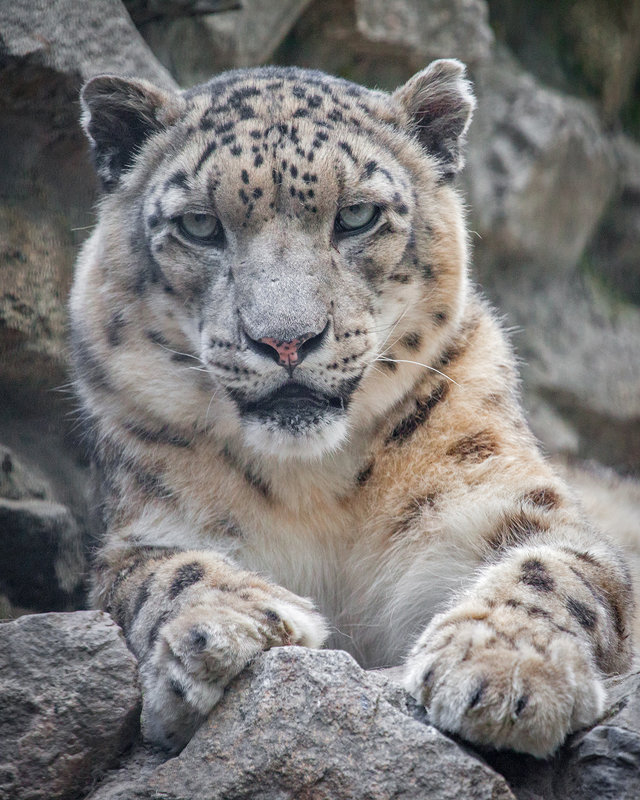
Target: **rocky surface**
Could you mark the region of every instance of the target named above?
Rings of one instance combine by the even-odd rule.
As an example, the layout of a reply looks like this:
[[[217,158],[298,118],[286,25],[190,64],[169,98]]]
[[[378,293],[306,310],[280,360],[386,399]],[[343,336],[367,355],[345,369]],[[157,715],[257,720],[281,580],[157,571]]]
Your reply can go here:
[[[493,60],[478,67],[473,74],[479,100],[469,138],[469,152],[465,172],[465,184],[471,205],[474,228],[480,237],[474,248],[474,263],[481,277],[510,268],[521,270],[529,264],[542,264],[555,273],[573,268],[594,232],[602,213],[614,190],[617,166],[615,155],[594,111],[585,103],[544,88],[532,76],[520,69],[513,58],[500,49]]]
[[[636,306],[640,306],[640,270],[638,266],[638,254],[640,250],[640,146],[634,141],[623,135],[615,139],[618,162],[618,179],[615,192],[599,222],[598,227],[585,252],[586,262],[594,274],[602,276],[609,289]]]
[[[81,517],[82,501],[78,505],[78,512],[74,515],[68,506],[55,500],[56,492],[40,470],[29,467],[8,447],[0,445],[0,550],[3,554],[0,564],[0,617],[16,616],[28,610],[70,610],[84,603],[84,583],[86,568],[82,530],[77,518]]]
[[[0,14],[0,150],[2,157],[0,180],[0,542],[5,556],[0,562],[0,608],[4,616],[14,616],[27,609],[42,610],[77,608],[84,600],[81,584],[86,567],[82,547],[87,545],[87,484],[81,444],[73,435],[73,403],[68,396],[67,347],[67,298],[77,248],[94,220],[95,181],[79,119],[78,92],[84,80],[101,71],[138,75],[168,87],[176,84],[152,55],[119,0],[98,0],[89,4],[60,0],[18,0],[4,5]]]
[[[348,654],[337,651],[316,652],[300,648],[276,648],[257,659],[227,691],[223,700],[180,755],[155,768],[136,783],[120,774],[90,795],[91,800],[114,800],[124,797],[122,783],[129,798],[162,798],[168,800],[189,797],[205,800],[238,800],[251,797],[272,798],[376,799],[425,797],[506,800],[512,796],[504,780],[477,757],[424,723],[424,715],[401,689],[380,675],[363,672]]]
[[[173,800],[196,797],[202,800],[238,800],[252,797],[369,800],[398,797],[542,800],[571,800],[588,797],[597,800],[631,800],[640,794],[640,672],[608,680],[609,705],[598,726],[572,736],[554,757],[545,761],[511,753],[478,752],[430,727],[426,713],[397,685],[398,671],[365,672],[344,652],[281,647],[260,655],[228,688],[223,699],[181,754],[171,758],[145,747],[138,737],[139,694],[135,664],[116,626],[100,611],[28,616],[0,626],[0,799]],[[112,770],[116,757],[132,744]]]
[[[58,0],[19,0],[3,6],[0,33],[0,67],[3,89],[0,99],[0,150],[3,154],[0,200],[0,387],[8,393],[29,392],[66,382],[66,304],[77,246],[93,219],[91,206],[95,198],[95,180],[87,155],[86,141],[79,127],[78,93],[83,81],[100,72],[135,74],[167,87],[176,84],[154,58],[118,0],[98,0],[89,4]]]
[[[251,66],[269,61],[273,52],[281,42],[305,7],[309,5],[309,0],[243,0],[239,3],[220,4],[220,13],[177,17],[171,14],[162,15],[140,24],[140,29],[147,42],[161,63],[171,71],[180,85],[186,87],[208,80],[213,74],[232,67]],[[231,5],[231,10],[223,10]]]
[[[488,10],[484,0],[399,0],[314,0],[307,9],[273,57],[277,63],[298,65],[326,70],[363,84],[392,90],[432,60],[455,55],[473,67],[490,57],[493,34],[488,22]]]
[[[127,649],[120,630],[108,615],[98,612],[78,612],[71,614],[47,614],[27,616],[0,625],[0,800],[56,800],[76,797],[134,741],[139,726],[140,697],[135,659]]]

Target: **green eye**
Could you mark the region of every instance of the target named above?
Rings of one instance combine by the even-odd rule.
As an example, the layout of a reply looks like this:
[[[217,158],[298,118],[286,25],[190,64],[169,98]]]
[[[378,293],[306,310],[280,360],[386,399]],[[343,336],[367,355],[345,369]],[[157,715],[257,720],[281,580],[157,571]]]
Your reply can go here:
[[[373,226],[380,214],[380,208],[372,203],[359,203],[344,208],[337,214],[335,225],[336,231],[342,233],[354,233],[363,232]]]
[[[178,225],[181,231],[193,240],[210,243],[219,239],[222,233],[222,228],[220,222],[215,216],[203,213],[188,213],[178,218]]]

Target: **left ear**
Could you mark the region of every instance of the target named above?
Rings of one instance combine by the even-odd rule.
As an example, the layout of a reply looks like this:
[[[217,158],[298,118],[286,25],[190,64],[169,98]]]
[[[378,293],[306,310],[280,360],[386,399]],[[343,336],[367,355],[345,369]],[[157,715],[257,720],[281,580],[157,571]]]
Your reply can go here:
[[[122,175],[132,166],[141,147],[148,138],[172,124],[179,116],[183,103],[179,95],[161,90],[144,80],[128,79],[113,75],[98,75],[86,83],[81,92],[82,124],[91,144],[94,163],[103,188],[107,192],[112,191],[119,183]]]
[[[428,152],[439,159],[446,177],[451,177],[461,169],[464,163],[462,150],[465,136],[475,105],[475,100],[470,82],[465,77],[465,65],[454,59],[442,59],[433,62],[393,93],[393,97],[405,111],[409,119],[409,128],[414,131],[419,141]]]

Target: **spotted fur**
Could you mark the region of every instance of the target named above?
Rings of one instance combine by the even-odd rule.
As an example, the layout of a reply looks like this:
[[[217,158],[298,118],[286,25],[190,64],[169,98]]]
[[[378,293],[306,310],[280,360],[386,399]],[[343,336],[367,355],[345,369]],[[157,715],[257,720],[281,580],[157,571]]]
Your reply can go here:
[[[93,601],[114,614],[142,668],[145,735],[173,750],[182,746],[246,662],[265,647],[295,644],[344,647],[367,667],[406,663],[406,685],[429,709],[433,722],[474,742],[547,755],[572,731],[595,720],[603,707],[603,676],[629,666],[631,600],[628,574],[618,552],[585,521],[566,488],[541,456],[519,410],[513,355],[491,311],[469,285],[463,207],[452,181],[462,165],[463,142],[474,103],[461,63],[440,60],[390,95],[304,69],[265,68],[227,73],[186,92],[171,95],[140,81],[100,76],[83,88],[83,119],[104,191],[96,228],[80,255],[71,301],[74,355],[78,390],[92,435],[106,532],[95,566]]]

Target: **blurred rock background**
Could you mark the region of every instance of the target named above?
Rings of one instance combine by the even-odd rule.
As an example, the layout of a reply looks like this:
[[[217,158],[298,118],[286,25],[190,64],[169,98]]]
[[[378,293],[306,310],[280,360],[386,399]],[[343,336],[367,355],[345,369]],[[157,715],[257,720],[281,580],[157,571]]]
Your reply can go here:
[[[0,5],[0,552],[0,618],[28,612],[82,608],[87,561],[92,547],[88,521],[91,510],[86,490],[88,466],[75,419],[67,369],[66,302],[75,255],[95,220],[96,186],[79,123],[78,89],[89,76],[103,71],[142,76],[164,86],[188,87],[223,69],[271,63],[318,68],[370,86],[392,89],[436,57],[457,57],[467,63],[478,94],[478,110],[471,131],[462,187],[468,198],[476,280],[503,313],[522,363],[524,399],[535,434],[568,474],[599,523],[640,554],[640,236],[640,0],[320,0],[75,0],[17,0]]]

